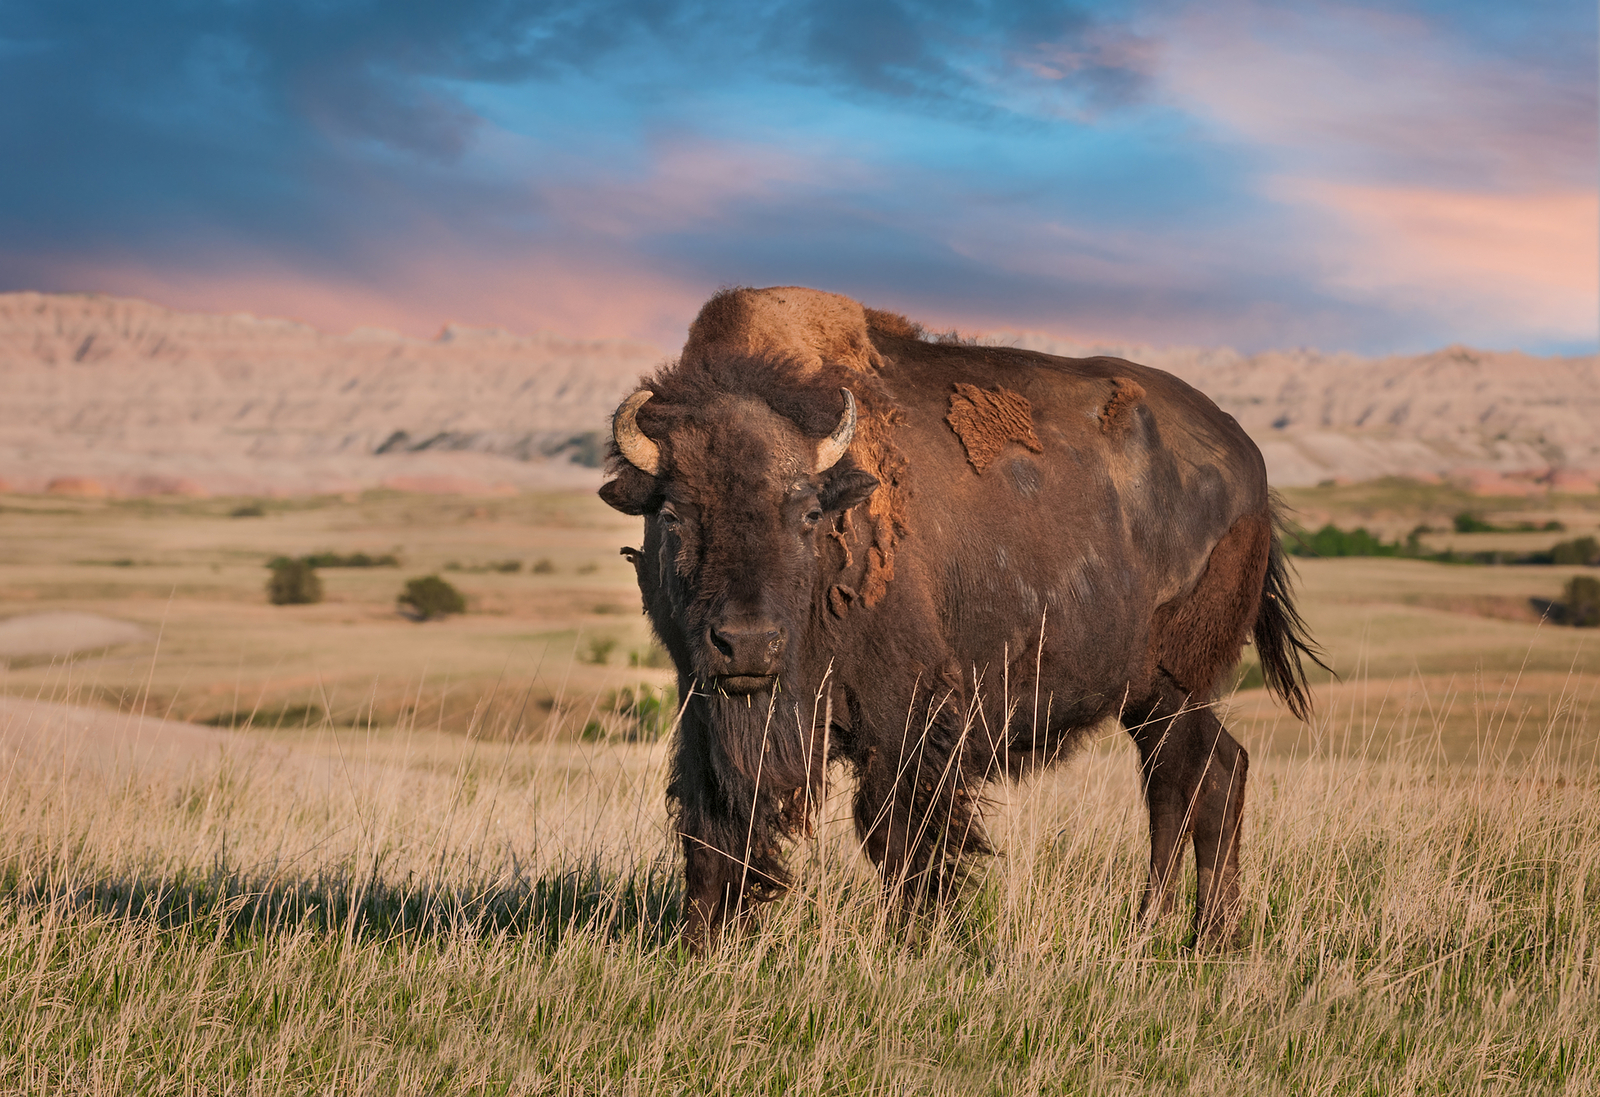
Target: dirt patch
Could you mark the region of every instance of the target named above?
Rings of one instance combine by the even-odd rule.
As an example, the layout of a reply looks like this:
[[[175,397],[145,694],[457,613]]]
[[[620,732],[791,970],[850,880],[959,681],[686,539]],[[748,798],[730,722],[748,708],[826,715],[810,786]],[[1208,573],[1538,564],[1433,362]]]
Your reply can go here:
[[[66,655],[150,640],[152,635],[141,626],[91,613],[59,611],[13,617],[0,621],[0,660],[6,661]]]
[[[1509,595],[1423,594],[1403,595],[1400,600],[1402,604],[1453,613],[1526,623],[1537,623],[1542,618],[1531,599]]]

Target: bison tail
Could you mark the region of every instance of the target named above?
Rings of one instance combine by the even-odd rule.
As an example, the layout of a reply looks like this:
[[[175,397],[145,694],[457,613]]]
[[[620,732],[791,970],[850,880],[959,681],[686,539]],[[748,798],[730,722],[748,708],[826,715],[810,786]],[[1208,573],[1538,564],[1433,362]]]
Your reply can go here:
[[[1313,708],[1302,656],[1332,673],[1321,657],[1322,653],[1312,641],[1306,624],[1293,604],[1289,566],[1276,530],[1271,540],[1269,559],[1253,635],[1265,682],[1285,703],[1297,718],[1308,721]],[[1281,525],[1281,519],[1274,506],[1275,525]]]

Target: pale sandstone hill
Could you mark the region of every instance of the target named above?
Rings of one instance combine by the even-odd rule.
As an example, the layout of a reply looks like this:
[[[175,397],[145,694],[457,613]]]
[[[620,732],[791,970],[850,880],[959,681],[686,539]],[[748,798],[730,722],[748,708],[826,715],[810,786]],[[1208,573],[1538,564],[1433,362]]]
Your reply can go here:
[[[455,490],[598,484],[599,472],[573,463],[573,455],[589,456],[617,401],[665,355],[649,343],[515,336],[499,330],[448,328],[432,341],[373,331],[336,335],[288,321],[177,312],[139,301],[96,296],[0,294],[0,487],[128,494],[176,491],[241,493],[339,491],[378,485]],[[1595,358],[1559,359],[1451,348],[1423,356],[1374,360],[1301,351],[1244,356],[1224,350],[1087,347],[1034,333],[995,336],[994,341],[1067,355],[1113,353],[1175,372],[1211,395],[1261,443],[1275,483],[1292,484],[1393,474],[1471,475],[1485,489],[1525,490],[1532,476],[1563,468],[1572,484],[1589,484],[1600,464],[1600,369]]]
[[[1286,485],[1314,483],[1331,478],[1362,480],[1387,475],[1456,476],[1487,490],[1525,491],[1539,479],[1591,490],[1600,474],[1600,357],[1540,358],[1516,352],[1485,352],[1457,346],[1418,356],[1372,359],[1306,350],[1269,352],[1251,356],[1224,349],[1087,346],[1032,332],[997,336],[993,341],[1065,356],[1110,354],[1165,369],[1194,384],[1232,414],[1261,446],[1274,482]]]
[[[498,330],[449,327],[431,341],[376,330],[334,335],[290,321],[176,312],[141,301],[96,296],[0,294],[0,371],[6,394],[0,405],[0,476],[15,488],[36,489],[64,476],[93,479],[121,492],[169,488],[234,492],[340,490],[407,476],[521,485],[596,480],[597,474],[571,464],[575,436],[606,430],[608,413],[663,353],[647,343],[513,335]]]

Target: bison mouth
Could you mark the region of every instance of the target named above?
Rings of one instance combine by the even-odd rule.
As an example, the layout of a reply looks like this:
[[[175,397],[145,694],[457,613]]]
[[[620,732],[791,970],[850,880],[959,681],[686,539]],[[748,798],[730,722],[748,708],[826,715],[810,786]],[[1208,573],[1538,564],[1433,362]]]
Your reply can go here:
[[[726,675],[715,678],[715,685],[721,692],[733,694],[750,694],[770,689],[776,684],[777,675],[758,676],[752,675]]]

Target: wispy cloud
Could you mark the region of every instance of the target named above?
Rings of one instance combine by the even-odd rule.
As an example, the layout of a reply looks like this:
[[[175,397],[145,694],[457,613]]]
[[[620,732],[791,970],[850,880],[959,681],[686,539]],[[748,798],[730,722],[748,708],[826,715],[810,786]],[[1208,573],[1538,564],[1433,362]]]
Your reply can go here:
[[[139,292],[177,305],[287,313],[337,327],[370,322],[428,335],[445,319],[673,341],[705,294],[725,283],[809,282],[915,313],[939,325],[1047,328],[1110,338],[1409,349],[1460,338],[1539,347],[1595,341],[1593,12],[1424,0],[1386,6],[1173,1],[991,4],[982,0],[777,0],[732,7],[689,0],[460,1],[255,0],[196,7],[183,0],[18,0],[0,28],[0,146],[15,154],[0,175],[0,287]]]
[[[1301,250],[1317,283],[1335,294],[1412,309],[1441,322],[1460,325],[1461,336],[1585,342],[1600,330],[1600,294],[1597,290],[1600,202],[1593,185],[1598,157],[1594,71],[1537,66],[1440,33],[1438,22],[1423,15],[1328,3],[1283,8],[1246,1],[1194,9],[1166,40],[1161,72],[1166,93],[1237,144],[1263,196],[1302,210],[1287,246]]]

